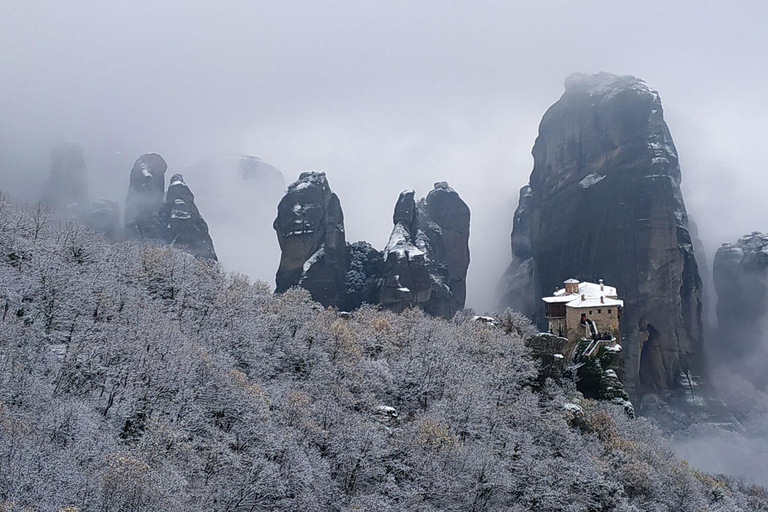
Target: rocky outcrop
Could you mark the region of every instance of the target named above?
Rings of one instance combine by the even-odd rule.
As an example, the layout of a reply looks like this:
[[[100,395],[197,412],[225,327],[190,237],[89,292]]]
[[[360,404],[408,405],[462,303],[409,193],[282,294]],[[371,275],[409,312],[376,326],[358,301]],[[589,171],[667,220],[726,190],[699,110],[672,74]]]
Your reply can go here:
[[[143,155],[137,159],[131,171],[129,190],[126,202],[125,219],[125,237],[131,239],[163,239],[163,227],[161,219],[161,211],[164,207],[165,175],[167,164],[161,156],[155,153]]]
[[[464,308],[466,296],[466,277],[470,258],[469,241],[470,212],[467,205],[446,182],[438,182],[428,196],[416,203],[414,190],[402,191],[397,202],[393,218],[394,228],[384,252],[386,270],[380,296],[382,305],[394,311],[401,311],[409,307],[420,307],[432,315],[449,318]]]
[[[415,191],[409,190],[401,193],[396,204],[393,217],[394,227],[384,251],[384,258],[386,265],[386,272],[380,295],[381,305],[399,313],[409,307],[423,306],[431,299],[432,285],[429,271],[427,266],[424,234],[418,231]]]
[[[278,206],[277,217],[273,223],[281,250],[281,259],[276,278],[276,292],[281,293],[294,286],[305,287],[315,300],[326,306],[344,308],[346,304],[347,251],[345,237],[343,212],[338,197],[332,192],[324,172],[309,171],[301,174],[298,180],[290,185]]]
[[[383,254],[368,243],[363,241],[352,243],[347,243],[347,254],[348,268],[346,276],[346,286],[347,296],[346,309],[351,310],[357,309],[364,304],[377,305],[380,301],[380,290],[383,284],[385,269]]]
[[[309,290],[313,298],[324,305],[353,310],[364,304],[379,304],[398,313],[409,307],[420,307],[432,315],[450,318],[464,307],[466,295],[466,278],[469,261],[469,209],[456,192],[443,182],[435,184],[434,190],[417,203],[412,189],[401,193],[393,215],[394,229],[382,254],[365,241],[345,245],[343,215],[338,198],[330,189],[324,172],[305,172],[289,187],[278,207],[278,215],[274,223],[282,253],[275,292],[281,293],[293,286],[301,286]]]
[[[524,340],[526,347],[529,348],[531,357],[539,362],[538,385],[543,386],[548,378],[559,382],[566,373],[574,347],[573,343],[566,338],[557,336],[553,334],[543,332],[529,337]]]
[[[702,372],[701,281],[680,186],[681,176],[677,153],[664,118],[659,94],[635,77],[600,73],[596,75],[575,74],[567,77],[565,94],[544,114],[533,150],[534,165],[529,184],[522,189],[514,221],[512,240],[512,262],[504,278],[502,307],[512,306],[543,324],[542,296],[571,276],[584,280],[601,278],[616,284],[625,302],[622,330],[628,388],[631,394],[659,392],[675,387],[682,379]]]
[[[77,213],[89,203],[88,174],[82,148],[74,143],[55,148],[51,152],[51,171],[44,190],[42,202],[63,213],[67,210]]]
[[[751,353],[764,339],[768,321],[768,236],[758,232],[740,238],[735,244],[725,243],[716,252],[713,268],[714,283],[717,295],[717,304],[718,336],[714,337],[713,344],[719,361],[741,358]]]
[[[168,165],[161,156],[155,153],[144,154],[136,160],[131,172],[125,215],[125,237],[129,239],[154,240],[183,250],[201,259],[214,261],[218,260],[206,221],[202,217],[196,204],[194,196],[181,174],[173,174],[166,196],[165,183],[165,174]]]
[[[469,208],[456,191],[451,188],[447,182],[438,182],[419,205],[420,222],[428,240],[428,265],[433,281],[433,296],[425,307],[426,311],[434,315],[449,318],[464,308],[466,300],[466,280],[470,259],[469,240],[471,215]],[[443,298],[443,293],[434,293],[439,290],[443,290],[449,293]]]
[[[207,260],[218,261],[206,221],[202,217],[196,205],[194,196],[181,174],[176,174],[171,178],[166,198],[166,205],[161,216],[164,227],[164,240],[168,245],[180,248],[199,258]]]

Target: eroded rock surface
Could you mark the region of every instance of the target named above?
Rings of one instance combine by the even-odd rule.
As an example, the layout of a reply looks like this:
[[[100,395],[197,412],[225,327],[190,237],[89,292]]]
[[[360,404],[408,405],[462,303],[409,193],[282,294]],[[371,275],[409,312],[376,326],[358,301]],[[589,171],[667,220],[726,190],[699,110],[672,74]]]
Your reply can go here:
[[[542,297],[571,275],[581,280],[603,279],[616,285],[625,303],[622,330],[628,388],[631,395],[665,391],[678,385],[681,375],[699,375],[702,370],[701,281],[680,186],[681,176],[677,152],[664,118],[659,94],[635,77],[600,73],[596,75],[575,74],[567,77],[565,94],[544,114],[533,150],[534,165],[529,184],[521,190],[519,205],[515,214],[512,241],[512,263],[505,275],[502,306],[511,306],[543,323]]]
[[[332,192],[324,172],[309,171],[301,174],[298,180],[290,185],[278,206],[278,213],[273,225],[276,232],[281,250],[281,259],[276,278],[276,292],[283,292],[293,286],[302,286],[310,292],[313,298],[325,306],[344,308],[346,304],[347,251],[345,237],[343,212],[338,197]]]
[[[424,310],[434,315],[449,318],[464,308],[466,300],[466,280],[470,259],[469,241],[470,219],[470,209],[456,191],[451,188],[447,182],[437,182],[424,200],[419,203],[419,220],[428,241],[428,265],[433,283],[433,293]]]
[[[131,171],[129,190],[126,202],[125,219],[125,237],[131,239],[163,239],[163,227],[161,218],[161,211],[164,205],[166,161],[159,155],[155,153],[143,155],[137,159]]]
[[[380,291],[383,284],[383,278],[385,271],[385,264],[382,252],[378,251],[369,243],[362,241],[347,244],[347,253],[348,268],[346,277],[347,299],[346,309],[351,310],[357,309],[364,304],[377,305],[380,301]]]
[[[387,268],[380,296],[382,305],[396,312],[400,312],[410,307],[422,306],[430,300],[432,292],[432,283],[426,260],[426,243],[424,233],[418,231],[415,190],[408,190],[401,193],[396,204],[393,217],[394,227],[384,251],[384,258]]]
[[[386,272],[381,292],[382,305],[397,312],[410,307],[420,307],[432,315],[449,318],[464,308],[466,296],[466,277],[470,259],[469,241],[470,212],[468,206],[446,182],[438,182],[426,198],[416,202],[414,190],[403,191],[398,199],[393,217],[394,227],[384,253]]]
[[[180,248],[199,258],[214,261],[218,260],[207,224],[196,205],[194,196],[181,174],[176,174],[171,178],[166,198],[166,205],[162,215],[162,221],[164,225],[164,239],[168,245]]]
[[[756,348],[762,345],[768,326],[768,236],[758,232],[754,232],[741,238],[735,243],[723,244],[716,253],[713,268],[713,275],[717,298],[718,335],[713,338],[711,345],[720,361],[738,359],[753,353]]]

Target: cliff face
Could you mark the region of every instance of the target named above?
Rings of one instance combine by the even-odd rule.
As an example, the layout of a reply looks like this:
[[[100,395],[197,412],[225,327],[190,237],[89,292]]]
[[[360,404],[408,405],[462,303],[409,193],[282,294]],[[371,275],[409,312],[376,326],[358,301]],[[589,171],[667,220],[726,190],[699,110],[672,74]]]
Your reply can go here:
[[[432,285],[427,263],[425,242],[423,232],[419,238],[415,196],[415,191],[409,190],[401,193],[396,204],[393,216],[394,227],[384,251],[384,258],[386,265],[385,275],[380,297],[383,306],[396,312],[400,312],[410,307],[424,306],[431,299]]]
[[[427,197],[416,202],[414,190],[404,191],[398,198],[393,217],[394,227],[383,254],[366,242],[345,243],[343,215],[338,197],[332,192],[324,172],[305,172],[289,187],[278,207],[278,215],[274,223],[282,252],[277,278],[276,292],[283,292],[294,285],[304,287],[323,305],[352,310],[364,304],[379,304],[398,313],[410,307],[419,307],[434,316],[449,318],[464,307],[466,295],[466,278],[469,261],[469,209],[456,192],[444,182],[437,183]]]
[[[425,234],[428,241],[428,265],[433,283],[433,296],[424,309],[431,314],[448,318],[464,308],[466,299],[466,280],[470,259],[469,241],[470,227],[470,209],[456,191],[451,188],[447,182],[438,182],[419,205],[419,223]]]
[[[766,320],[768,316],[768,236],[757,231],[743,237],[733,244],[724,244],[718,250],[714,260],[713,275],[717,298],[716,308],[719,334],[713,341],[713,347],[720,361],[739,358],[749,355],[762,341],[766,332]]]
[[[345,237],[343,212],[338,197],[331,190],[324,172],[309,171],[300,174],[299,180],[290,185],[278,206],[278,213],[273,225],[277,235],[282,254],[276,278],[276,292],[283,292],[293,286],[302,286],[310,292],[313,298],[325,306],[346,307],[346,296],[347,252]]]
[[[414,190],[404,191],[399,197],[393,217],[394,227],[384,253],[386,268],[381,295],[381,304],[395,311],[401,311],[409,307],[420,307],[432,315],[449,318],[464,308],[466,296],[466,277],[470,259],[469,244],[470,210],[458,194],[445,182],[437,182],[426,198],[416,202]]]
[[[162,225],[160,217],[160,213],[164,205],[166,161],[159,155],[155,153],[143,155],[137,159],[131,171],[129,190],[126,202],[125,219],[125,237],[131,239],[162,239]]]
[[[168,245],[178,247],[201,259],[218,261],[206,221],[202,217],[195,203],[194,196],[181,174],[176,174],[171,179],[166,198],[166,206],[162,215],[162,221],[164,225],[164,238]]]
[[[572,276],[582,280],[604,279],[616,285],[625,303],[622,330],[628,388],[641,394],[674,388],[684,373],[701,373],[702,330],[700,293],[702,287],[680,186],[681,174],[676,150],[664,118],[659,95],[638,78],[600,73],[592,76],[580,74],[568,76],[565,94],[544,114],[533,150],[534,166],[528,186],[522,188],[512,234],[512,263],[504,276],[502,306],[512,306],[543,324],[541,297]]]
[[[364,304],[377,305],[380,301],[380,290],[383,283],[383,278],[385,271],[385,264],[382,253],[374,248],[371,244],[363,241],[352,243],[347,243],[347,255],[348,267],[346,277],[347,300],[346,309],[351,310],[357,309]]]

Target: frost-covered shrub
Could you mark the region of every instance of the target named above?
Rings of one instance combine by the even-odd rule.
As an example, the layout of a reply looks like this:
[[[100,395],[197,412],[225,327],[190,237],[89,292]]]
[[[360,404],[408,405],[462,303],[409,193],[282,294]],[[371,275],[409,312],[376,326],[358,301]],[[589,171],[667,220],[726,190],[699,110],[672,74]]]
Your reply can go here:
[[[511,311],[500,316],[501,328],[462,317],[448,323],[412,309],[398,315],[367,306],[348,316],[323,309],[299,288],[274,297],[267,287],[175,251],[127,243],[113,245],[75,225],[55,223],[37,208],[0,204],[0,509],[24,510],[324,510],[758,510],[767,506],[765,492],[733,481],[696,472],[674,458],[655,429],[642,420],[631,420],[615,405],[584,400],[567,381],[533,386],[538,373],[522,340],[534,330],[524,318]]]

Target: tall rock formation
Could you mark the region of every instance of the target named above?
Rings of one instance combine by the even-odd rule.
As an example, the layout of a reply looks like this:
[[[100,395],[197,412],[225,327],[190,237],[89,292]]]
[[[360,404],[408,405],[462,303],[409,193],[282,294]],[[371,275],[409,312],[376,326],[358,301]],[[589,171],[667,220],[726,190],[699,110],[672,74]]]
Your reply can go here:
[[[763,344],[768,326],[768,235],[757,232],[741,237],[735,244],[726,243],[719,248],[715,256],[713,268],[714,283],[717,295],[717,305],[718,335],[712,341],[712,347],[719,362],[742,358],[753,354],[755,348]]]
[[[166,205],[161,216],[164,227],[164,239],[168,245],[178,247],[201,259],[218,261],[206,221],[202,217],[196,205],[194,196],[181,174],[176,174],[171,178],[166,198]]]
[[[339,199],[329,186],[325,172],[308,171],[301,174],[298,180],[290,185],[278,206],[277,217],[273,223],[282,253],[279,267],[276,277],[276,292],[281,293],[293,286],[302,286],[310,292],[313,298],[325,306],[346,307],[347,250],[346,246],[343,213]]]
[[[167,164],[161,156],[155,153],[143,155],[137,159],[131,171],[129,190],[126,202],[125,219],[125,237],[131,239],[162,239],[163,229],[161,218],[161,211],[164,206],[165,182],[165,173],[167,169]]]
[[[595,75],[575,74],[566,79],[564,95],[544,114],[533,150],[534,165],[529,184],[522,189],[512,232],[512,262],[504,278],[502,306],[512,306],[542,323],[541,297],[571,276],[584,281],[602,278],[616,285],[625,302],[622,329],[628,388],[633,396],[674,389],[683,376],[690,383],[693,376],[702,372],[701,281],[680,186],[681,176],[677,153],[664,117],[659,94],[635,77],[600,73]]]
[[[62,213],[69,210],[76,214],[81,208],[86,208],[89,201],[88,173],[85,162],[82,148],[76,144],[68,144],[52,149],[51,154],[51,171],[44,190],[42,201]]]
[[[396,312],[400,312],[410,307],[423,306],[431,299],[432,283],[427,264],[425,236],[418,230],[415,190],[408,190],[401,193],[396,204],[393,217],[394,227],[384,251],[384,258],[386,265],[386,272],[380,295],[380,299],[383,306]]]
[[[348,267],[346,277],[346,285],[347,297],[346,310],[352,310],[356,309],[364,304],[375,305],[380,303],[380,292],[385,271],[385,264],[382,252],[378,251],[370,244],[364,241],[360,241],[353,243],[347,243],[347,257]]]
[[[395,311],[401,311],[409,307],[420,307],[432,315],[449,318],[464,308],[466,296],[466,277],[470,259],[469,241],[470,212],[467,205],[446,182],[437,182],[426,198],[416,203],[414,190],[403,191],[398,199],[393,217],[394,227],[384,253],[386,267],[380,298],[382,305]]]
[[[464,308],[466,299],[466,280],[470,259],[469,241],[470,227],[470,209],[456,191],[451,188],[447,182],[437,182],[424,200],[419,203],[419,220],[429,242],[428,251],[428,266],[433,277],[433,296],[425,307],[426,311],[434,315],[449,318]]]

